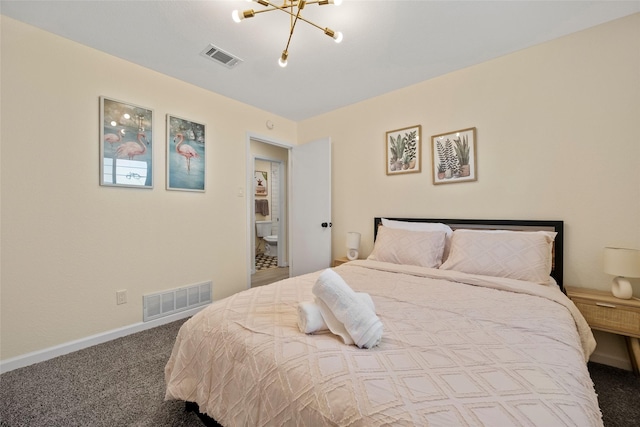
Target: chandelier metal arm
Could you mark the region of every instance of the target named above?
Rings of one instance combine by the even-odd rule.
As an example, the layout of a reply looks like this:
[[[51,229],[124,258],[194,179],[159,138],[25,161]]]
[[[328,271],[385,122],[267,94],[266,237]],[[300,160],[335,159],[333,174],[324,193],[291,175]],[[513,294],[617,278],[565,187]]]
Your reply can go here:
[[[295,26],[299,18],[300,19],[304,20],[300,15],[302,9],[298,8],[297,12],[293,21],[290,28],[290,31],[288,39],[286,46],[284,50],[286,52],[288,52],[289,45],[293,34],[294,32]]]
[[[260,10],[255,11],[254,9],[254,14],[265,13],[263,12],[268,12],[279,9],[279,10],[283,10],[281,8],[274,6],[272,7]],[[285,11],[286,12],[288,13],[289,12]]]
[[[258,11],[254,11],[254,14],[276,10],[280,10],[290,15],[294,19],[298,19],[303,21],[319,29],[332,38],[335,32],[327,27],[322,27],[307,19],[300,15],[300,8],[295,14],[286,9],[292,6],[282,6],[274,5],[268,1],[264,1],[271,7],[269,8]],[[328,4],[326,0],[315,0],[306,2],[306,4]],[[294,20],[287,45],[287,50],[293,31],[293,26],[295,26],[295,22]]]
[[[274,4],[267,0],[256,1],[263,6],[268,6],[268,8],[257,11],[253,10],[253,14],[257,14],[271,11],[275,10],[279,10],[290,15],[295,18],[296,14],[287,9],[292,9],[298,6],[301,2],[299,1],[291,1],[288,5],[285,3],[281,5]],[[324,5],[329,4],[329,0],[312,0],[310,1],[302,2],[304,5],[315,4]],[[322,28],[301,17],[299,18],[304,21],[322,29]]]
[[[240,11],[236,10],[232,14],[234,21],[239,22],[243,19],[254,17],[256,14],[278,10],[282,11],[290,16],[290,30],[286,46],[279,61],[281,66],[286,66],[288,54],[288,49],[298,20],[304,21],[310,25],[319,29],[324,32],[327,36],[332,37],[338,44],[342,39],[342,33],[334,31],[327,27],[322,27],[307,19],[301,16],[301,12],[307,4],[316,4],[321,5],[334,4],[338,5],[343,2],[340,0],[283,0],[282,6],[273,3],[269,0],[252,0],[267,8],[256,11],[252,9],[246,10],[240,16]]]
[[[298,13],[294,13],[287,9],[291,9],[296,6],[300,2],[296,2],[289,5],[277,5],[265,0],[264,2],[260,2],[260,4],[267,5],[271,8],[264,9],[259,11],[255,11],[256,14],[259,13],[271,11],[275,10],[279,10],[290,15],[294,18],[299,15],[300,9],[298,9]],[[321,0],[314,0],[316,1],[303,2],[303,4],[312,4],[317,3]]]

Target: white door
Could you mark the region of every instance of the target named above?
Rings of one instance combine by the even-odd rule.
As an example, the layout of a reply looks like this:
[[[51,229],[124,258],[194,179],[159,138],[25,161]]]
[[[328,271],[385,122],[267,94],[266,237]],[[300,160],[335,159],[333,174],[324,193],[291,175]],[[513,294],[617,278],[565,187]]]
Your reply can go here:
[[[290,276],[295,276],[330,267],[331,263],[331,142],[330,137],[293,147],[291,151],[292,156],[291,167],[291,213],[290,220],[291,224],[290,259]]]

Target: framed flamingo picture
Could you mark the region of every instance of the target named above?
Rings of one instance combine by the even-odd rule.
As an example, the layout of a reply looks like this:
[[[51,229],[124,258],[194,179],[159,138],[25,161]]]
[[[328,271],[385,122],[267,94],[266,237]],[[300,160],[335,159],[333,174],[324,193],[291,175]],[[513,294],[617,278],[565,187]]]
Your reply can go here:
[[[167,119],[167,190],[175,190],[205,192],[205,125],[192,121],[168,114]]]
[[[132,104],[103,97],[100,97],[100,184],[106,186],[117,186],[143,188],[153,188],[153,143],[153,110]]]

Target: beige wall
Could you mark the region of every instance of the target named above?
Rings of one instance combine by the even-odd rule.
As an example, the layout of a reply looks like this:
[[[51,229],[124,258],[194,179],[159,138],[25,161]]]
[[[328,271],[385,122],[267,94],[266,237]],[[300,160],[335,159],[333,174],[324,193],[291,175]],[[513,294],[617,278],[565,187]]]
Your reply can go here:
[[[610,278],[601,272],[600,259],[604,245],[640,246],[640,146],[635,129],[640,112],[640,15],[635,15],[298,123],[294,123],[11,20],[2,16],[1,133],[2,237],[1,360],[141,321],[141,296],[147,293],[212,279],[216,300],[245,288],[247,275],[246,174],[246,131],[257,132],[276,140],[294,143],[330,136],[333,142],[333,256],[343,256],[346,231],[361,231],[363,257],[372,249],[373,216],[405,216],[561,219],[566,223],[566,283],[605,289]],[[169,113],[208,124],[206,193],[165,191],[164,149],[155,150],[155,188],[151,190],[99,187],[98,182],[98,98],[101,94],[155,109],[155,147],[163,147],[165,114]],[[478,128],[478,182],[434,186],[431,182],[429,136],[471,126]],[[397,176],[385,176],[384,132],[417,124],[422,124],[423,173]],[[128,289],[129,304],[115,305],[115,290]],[[614,339],[609,336],[613,356],[621,354]],[[273,132],[264,128],[267,118],[277,123]],[[640,282],[634,282],[635,294],[640,296]]]
[[[2,360],[142,321],[142,294],[213,280],[214,299],[220,299],[247,287],[246,161],[247,132],[261,133],[273,139],[296,143],[296,123],[149,70],[2,16],[1,27],[2,190],[1,355]],[[99,187],[99,99],[102,95],[154,109],[154,189]],[[206,193],[165,191],[165,118],[168,113],[207,124],[207,156]],[[128,290],[128,304],[116,305],[115,291],[123,288]],[[276,124],[273,131],[267,130],[265,123],[268,118]]]
[[[343,256],[347,230],[362,232],[361,256],[367,256],[373,247],[373,216],[413,216],[451,218],[556,219],[566,221],[565,282],[577,286],[608,289],[611,278],[601,271],[602,247],[611,245],[640,248],[640,143],[637,128],[640,117],[640,14],[632,16],[468,68],[301,122],[298,137],[300,142],[331,135],[333,143],[333,256]],[[478,182],[432,185],[430,136],[469,127],[477,127]],[[384,132],[418,124],[422,125],[422,173],[388,176],[385,172]],[[640,297],[640,280],[634,282],[634,294]],[[619,357],[626,358],[625,352],[617,351]]]

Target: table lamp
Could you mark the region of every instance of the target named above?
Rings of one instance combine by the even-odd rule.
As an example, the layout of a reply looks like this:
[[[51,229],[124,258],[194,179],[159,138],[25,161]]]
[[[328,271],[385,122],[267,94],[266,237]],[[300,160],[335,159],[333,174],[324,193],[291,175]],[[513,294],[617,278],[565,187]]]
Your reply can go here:
[[[359,250],[361,234],[357,232],[348,232],[347,235],[346,248],[347,246],[347,258],[350,260],[354,260],[358,258],[358,250]]]
[[[633,291],[630,281],[626,278],[635,278],[640,277],[640,250],[624,248],[609,247],[605,247],[604,252],[604,272],[611,275],[616,276],[613,280],[611,289],[614,296],[623,299],[631,299]]]

